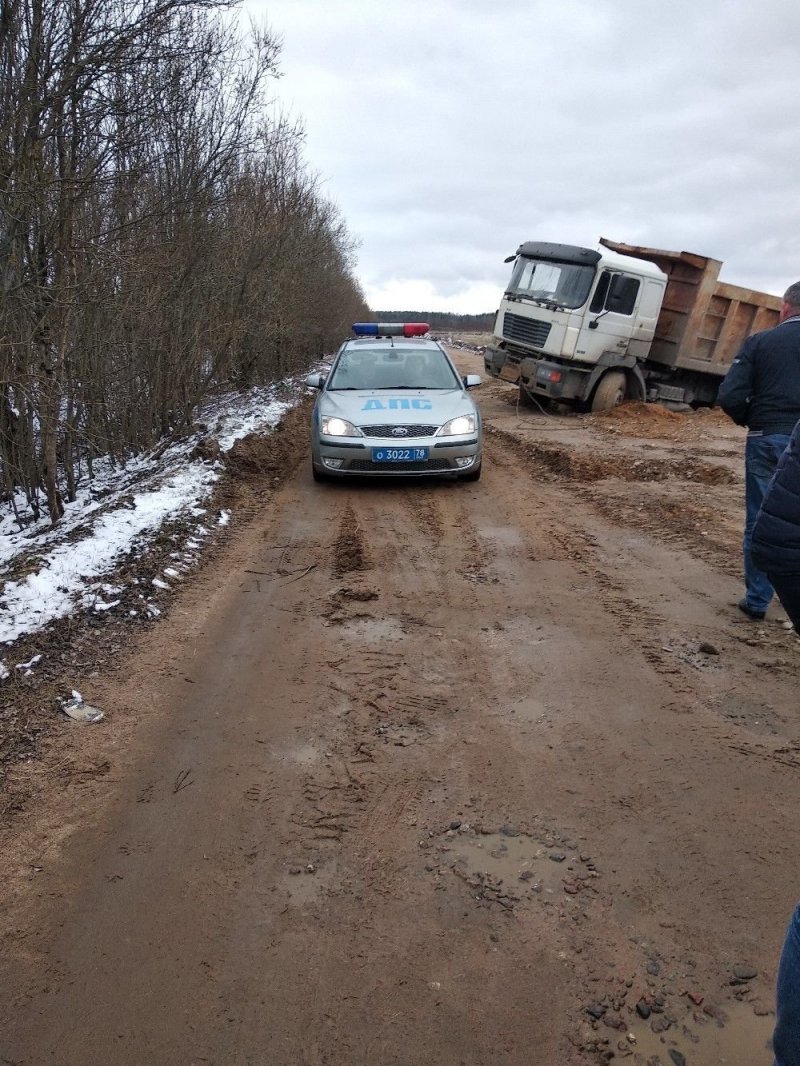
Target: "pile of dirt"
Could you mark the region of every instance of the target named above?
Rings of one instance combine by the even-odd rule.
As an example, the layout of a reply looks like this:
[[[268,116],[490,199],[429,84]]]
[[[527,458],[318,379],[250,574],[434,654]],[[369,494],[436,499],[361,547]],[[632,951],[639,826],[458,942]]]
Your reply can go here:
[[[590,484],[604,479],[613,478],[629,482],[689,481],[709,485],[734,484],[738,477],[728,468],[685,457],[670,459],[663,458],[655,459],[635,458],[622,454],[587,452],[563,446],[547,444],[538,441],[526,443],[516,437],[491,427],[488,431],[491,435],[502,437],[505,444],[530,461],[539,471],[539,475],[554,480],[568,480]]]
[[[287,473],[295,468],[300,458],[308,453],[309,419],[310,400],[305,401],[289,411],[282,419],[274,432],[268,435],[253,433],[236,441],[233,446],[222,458],[227,472],[236,481],[254,483],[283,481]]]
[[[674,411],[656,403],[631,402],[623,404],[601,414],[593,415],[588,419],[589,423],[606,432],[639,438],[665,440],[678,442],[687,441],[699,441],[717,432],[721,426],[735,430],[727,416],[718,408],[700,408],[694,411]]]

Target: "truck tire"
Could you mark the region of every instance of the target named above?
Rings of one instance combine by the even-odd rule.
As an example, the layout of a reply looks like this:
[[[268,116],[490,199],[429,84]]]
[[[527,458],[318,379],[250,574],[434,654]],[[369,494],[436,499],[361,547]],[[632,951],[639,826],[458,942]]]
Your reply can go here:
[[[621,371],[608,371],[602,376],[595,389],[591,404],[591,413],[599,413],[610,410],[623,402],[626,394],[626,374]]]

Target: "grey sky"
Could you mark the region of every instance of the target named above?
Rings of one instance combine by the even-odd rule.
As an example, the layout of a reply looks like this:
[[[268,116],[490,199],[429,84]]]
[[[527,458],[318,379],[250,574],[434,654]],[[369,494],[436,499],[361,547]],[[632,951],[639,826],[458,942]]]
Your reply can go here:
[[[373,309],[493,311],[510,269],[501,262],[524,240],[545,240],[593,246],[600,235],[630,243],[693,251],[724,260],[722,279],[779,294],[800,275],[800,5],[794,0],[762,0],[758,5],[732,0],[377,0],[246,0],[244,11],[267,23],[284,41],[277,95],[284,109],[302,119],[307,133],[306,156],[359,242],[358,275]]]

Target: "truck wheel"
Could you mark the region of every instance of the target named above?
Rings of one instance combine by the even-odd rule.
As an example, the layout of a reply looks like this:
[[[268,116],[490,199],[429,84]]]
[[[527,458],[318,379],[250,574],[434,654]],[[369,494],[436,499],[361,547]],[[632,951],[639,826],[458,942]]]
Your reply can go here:
[[[591,413],[598,413],[605,412],[619,405],[624,401],[626,392],[626,377],[623,371],[609,371],[604,374],[597,385],[591,403]]]

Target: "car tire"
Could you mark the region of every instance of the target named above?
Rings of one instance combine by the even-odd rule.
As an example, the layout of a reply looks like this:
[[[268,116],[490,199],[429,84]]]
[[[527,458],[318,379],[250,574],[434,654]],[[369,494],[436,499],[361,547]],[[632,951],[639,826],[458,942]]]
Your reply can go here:
[[[482,465],[478,463],[478,466],[467,473],[460,476],[460,480],[467,482],[476,482],[480,479],[481,473]]]
[[[312,463],[311,467],[313,480],[318,483],[329,481],[329,476],[324,471],[318,468]]]

